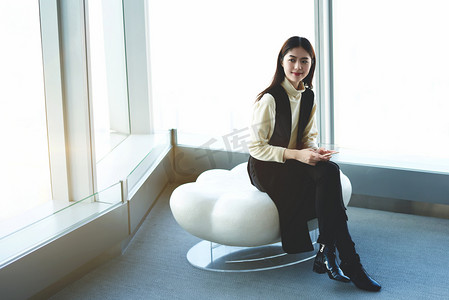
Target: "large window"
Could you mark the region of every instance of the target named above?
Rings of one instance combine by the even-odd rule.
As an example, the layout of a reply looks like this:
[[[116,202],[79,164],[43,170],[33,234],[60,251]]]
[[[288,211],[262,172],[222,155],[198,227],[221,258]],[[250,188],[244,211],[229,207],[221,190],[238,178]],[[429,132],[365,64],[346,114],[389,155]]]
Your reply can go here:
[[[153,167],[170,149],[167,131],[159,137],[151,134],[148,88],[146,61],[135,54],[146,53],[144,1],[127,1],[128,9],[126,18],[122,0],[84,0],[64,1],[9,0],[0,2],[0,33],[2,40],[0,51],[0,124],[3,136],[0,164],[2,168],[0,207],[0,267],[33,249],[97,217],[129,200],[146,181]],[[143,211],[123,215],[123,207],[117,221],[123,225],[122,238],[128,231],[128,219],[138,220],[150,208],[139,206]],[[128,74],[140,79],[145,84],[128,85]],[[136,39],[126,39],[124,19],[128,21],[128,38],[141,33]],[[125,54],[125,48],[134,50],[132,58]],[[133,93],[133,103],[128,102],[130,89]],[[132,232],[138,225],[130,222]]]
[[[134,84],[133,96],[144,104],[137,106],[134,100],[134,111],[139,111],[138,120],[130,117],[127,58],[125,51],[124,12],[122,0],[105,1],[87,0],[54,2],[29,0],[17,1],[8,0],[0,2],[0,32],[3,42],[0,51],[1,68],[0,73],[0,124],[3,134],[2,152],[0,156],[1,174],[0,222],[7,218],[9,223],[24,218],[23,212],[43,211],[39,215],[45,215],[74,201],[86,198],[126,178],[159,143],[150,134],[150,110],[143,112],[148,107],[149,97]],[[141,19],[142,27],[134,26],[131,36],[137,31],[145,32],[143,2],[139,2],[133,15],[127,19]],[[146,53],[146,41],[143,33],[138,45],[129,43],[134,52]],[[121,142],[132,133],[130,120],[134,120],[134,133],[138,135],[125,145]],[[131,62],[133,66],[146,66],[146,60],[140,60]],[[166,133],[160,143],[167,145]],[[134,71],[134,78],[142,76]],[[137,4],[133,0],[128,4]],[[148,90],[147,81],[144,90]]]
[[[50,173],[47,142],[47,134],[42,57],[39,12],[39,1],[31,0],[16,1],[12,0],[2,0],[0,4],[0,35],[2,39],[0,50],[0,127],[2,131],[2,143],[0,158],[1,173],[0,186],[1,193],[0,202],[0,221],[6,219],[46,201],[51,199]]]
[[[393,165],[442,171],[449,169],[449,163],[447,151],[449,147],[449,97],[447,91],[449,60],[449,41],[444,36],[444,28],[449,27],[449,20],[446,15],[449,5],[445,1],[429,0],[424,3],[417,1],[392,1],[386,0],[374,1],[340,0],[334,2],[333,8],[334,16],[334,40],[335,141],[339,146],[358,150],[362,152],[378,154],[381,159]]]
[[[274,74],[277,54],[285,39],[295,35],[304,36],[314,42],[314,1],[305,0],[261,1],[218,1],[196,0],[192,1],[172,0],[166,1],[148,0],[149,34],[151,60],[152,96],[154,108],[154,124],[157,129],[177,128],[181,143],[185,142],[184,134],[193,134],[197,139],[193,143],[210,146],[213,140],[208,140],[211,136],[222,137],[238,131],[243,137],[250,132],[243,132],[249,125],[251,107],[258,93],[268,86]]]

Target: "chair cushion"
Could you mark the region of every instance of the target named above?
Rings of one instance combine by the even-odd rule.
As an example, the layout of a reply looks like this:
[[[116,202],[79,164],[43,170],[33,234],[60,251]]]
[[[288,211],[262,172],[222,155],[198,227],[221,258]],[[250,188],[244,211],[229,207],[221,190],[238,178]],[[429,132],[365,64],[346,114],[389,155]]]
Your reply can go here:
[[[243,163],[230,170],[214,169],[203,172],[194,182],[181,185],[174,190],[170,199],[170,206],[174,217],[180,226],[193,235],[206,240],[229,246],[257,246],[274,243],[280,240],[279,220],[277,208],[268,195],[260,191],[251,184],[246,169],[248,163]],[[341,172],[341,178],[345,205],[347,205],[352,191],[349,179]]]

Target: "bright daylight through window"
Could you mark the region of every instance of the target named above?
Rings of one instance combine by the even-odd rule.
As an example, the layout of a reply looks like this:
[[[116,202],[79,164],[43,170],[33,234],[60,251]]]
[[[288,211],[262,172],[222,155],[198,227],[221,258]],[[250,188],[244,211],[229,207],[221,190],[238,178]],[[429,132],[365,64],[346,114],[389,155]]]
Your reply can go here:
[[[0,158],[1,171],[0,188],[2,195],[0,202],[0,222],[51,199],[50,172],[49,166],[44,89],[42,57],[39,12],[39,2],[34,0],[15,1],[11,0],[1,0],[0,5],[0,19],[2,23],[0,34],[2,38],[2,46],[0,50],[0,126],[2,130],[2,146]]]
[[[305,0],[261,1],[218,1],[196,0],[191,1],[173,0],[165,1],[149,0],[148,4],[152,89],[152,96],[155,114],[154,119],[156,129],[178,128],[178,143],[215,146],[210,138],[215,137],[217,141],[235,132],[241,137],[248,136],[251,107],[259,93],[268,86],[274,73],[278,51],[283,42],[291,36],[298,35],[306,37],[314,44],[314,1]],[[232,147],[227,150],[237,151],[246,149]],[[185,136],[194,137],[187,140]]]
[[[449,108],[447,85],[449,81],[449,42],[443,33],[449,25],[447,14],[449,3],[445,1],[433,0],[426,1],[424,6],[421,1],[392,1],[386,0],[374,1],[340,0],[334,2],[333,8],[334,18],[334,38],[335,142],[340,146],[358,150],[368,156],[380,157],[379,161],[392,166],[449,172],[449,119],[447,115]]]

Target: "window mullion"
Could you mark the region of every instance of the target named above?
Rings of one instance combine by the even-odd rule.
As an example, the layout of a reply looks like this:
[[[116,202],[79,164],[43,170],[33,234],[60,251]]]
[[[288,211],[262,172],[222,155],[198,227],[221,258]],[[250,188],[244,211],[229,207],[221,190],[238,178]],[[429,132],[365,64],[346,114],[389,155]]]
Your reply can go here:
[[[67,160],[65,148],[65,140],[62,91],[61,70],[61,65],[59,47],[58,9],[56,1],[40,1],[40,15],[44,77],[48,142],[51,175],[52,195],[53,199],[68,201],[69,197],[68,188],[67,165]]]
[[[93,152],[91,117],[92,110],[89,98],[87,64],[87,57],[84,0],[78,0],[76,1],[63,1],[59,2],[60,23],[60,43],[62,68],[62,78],[64,111],[65,143],[66,147],[69,194],[69,200],[78,200],[93,194],[95,190],[95,166]]]
[[[153,132],[152,123],[150,101],[148,59],[146,23],[146,1],[142,0],[123,0],[125,32],[125,41],[126,61],[128,84],[129,107],[130,121],[130,130],[131,134],[147,134]]]
[[[334,111],[333,107],[334,103],[333,98],[333,65],[332,61],[333,57],[332,32],[332,0],[315,0],[315,31],[316,41],[317,69],[316,84],[317,86],[318,102],[320,110],[319,116],[320,138],[320,142],[324,144],[332,144],[335,142],[334,137]]]

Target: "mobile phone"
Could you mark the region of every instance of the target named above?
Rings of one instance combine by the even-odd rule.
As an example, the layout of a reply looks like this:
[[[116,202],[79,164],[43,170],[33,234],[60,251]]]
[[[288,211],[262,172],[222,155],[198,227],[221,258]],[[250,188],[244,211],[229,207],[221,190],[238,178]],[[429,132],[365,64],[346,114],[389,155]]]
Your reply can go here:
[[[334,154],[340,153],[337,151],[333,152],[330,152],[322,155],[325,156],[332,156]]]

